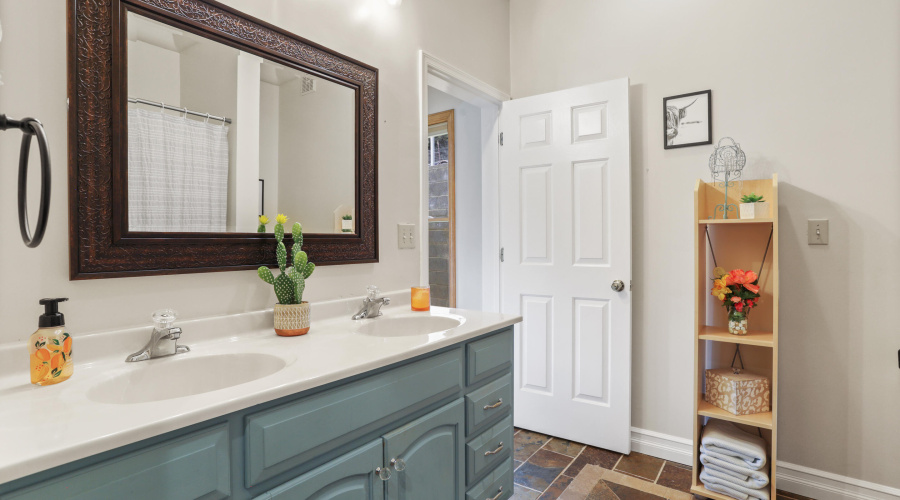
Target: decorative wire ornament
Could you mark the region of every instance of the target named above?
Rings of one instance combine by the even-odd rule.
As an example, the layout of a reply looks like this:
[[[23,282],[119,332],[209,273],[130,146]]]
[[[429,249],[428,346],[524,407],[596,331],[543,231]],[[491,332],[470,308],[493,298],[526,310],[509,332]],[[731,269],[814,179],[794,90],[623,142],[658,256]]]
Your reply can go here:
[[[731,137],[726,137],[719,140],[716,147],[709,160],[709,166],[713,183],[724,189],[725,198],[724,203],[715,206],[714,213],[710,218],[715,219],[720,210],[724,219],[728,219],[729,212],[736,212],[737,208],[735,204],[728,203],[728,189],[739,185],[742,189],[742,170],[746,163],[746,157],[739,145]],[[731,145],[721,145],[724,140],[730,141]]]

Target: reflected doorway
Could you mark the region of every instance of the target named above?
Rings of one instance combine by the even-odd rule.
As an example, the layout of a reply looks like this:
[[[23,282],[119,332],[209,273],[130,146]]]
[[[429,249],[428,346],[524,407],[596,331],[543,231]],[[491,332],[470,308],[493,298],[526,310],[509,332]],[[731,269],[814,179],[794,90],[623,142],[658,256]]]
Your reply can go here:
[[[428,274],[432,305],[446,307],[456,307],[456,273],[455,182],[455,146],[454,109],[430,114],[428,118],[427,168],[428,174]]]

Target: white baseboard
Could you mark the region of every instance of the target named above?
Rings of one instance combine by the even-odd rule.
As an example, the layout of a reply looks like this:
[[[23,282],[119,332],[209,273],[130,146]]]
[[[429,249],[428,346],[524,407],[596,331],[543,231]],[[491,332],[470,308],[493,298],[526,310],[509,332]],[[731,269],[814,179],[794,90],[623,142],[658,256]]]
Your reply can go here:
[[[900,489],[839,475],[778,460],[777,467],[777,489],[821,500],[900,500]],[[631,431],[632,450],[666,460],[692,466],[693,455],[692,441],[688,439],[633,427]]]
[[[841,500],[845,499],[868,500],[895,500],[900,499],[900,489],[869,482],[781,461],[777,462],[777,488],[819,500]]]
[[[631,427],[631,438],[632,450],[641,453],[649,455],[666,460],[675,462],[687,465],[691,465],[693,459],[692,444],[692,440],[648,430]]]

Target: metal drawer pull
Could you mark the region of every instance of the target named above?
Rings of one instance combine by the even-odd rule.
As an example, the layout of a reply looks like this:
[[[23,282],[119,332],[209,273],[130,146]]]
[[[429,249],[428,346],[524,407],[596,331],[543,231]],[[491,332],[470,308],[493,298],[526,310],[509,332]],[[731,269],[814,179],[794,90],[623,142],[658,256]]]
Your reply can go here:
[[[503,402],[502,398],[499,398],[497,402],[491,405],[486,405],[482,408],[485,410],[494,409],[502,405],[504,403]]]
[[[498,500],[503,494],[502,486],[500,486],[498,490],[498,492],[495,496],[485,499],[488,500]]]
[[[390,480],[391,476],[391,472],[389,468],[385,467],[376,467],[375,472],[380,479],[384,481]]]
[[[488,456],[493,455],[499,453],[503,448],[503,442],[501,441],[497,447],[497,448],[491,451],[486,451],[483,455]]]

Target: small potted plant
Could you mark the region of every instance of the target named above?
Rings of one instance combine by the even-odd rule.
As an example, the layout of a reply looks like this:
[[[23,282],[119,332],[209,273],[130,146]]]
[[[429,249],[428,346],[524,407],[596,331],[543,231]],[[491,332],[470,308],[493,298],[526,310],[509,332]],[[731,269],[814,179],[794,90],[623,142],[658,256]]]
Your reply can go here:
[[[748,317],[750,310],[758,305],[760,288],[758,284],[758,277],[755,272],[738,269],[727,272],[722,268],[718,267],[714,270],[714,284],[710,294],[719,299],[728,313],[728,326],[730,334],[739,335],[746,335],[748,331]]]
[[[764,201],[763,196],[752,193],[751,194],[742,196],[740,206],[740,219],[748,219],[765,218],[769,217],[769,202]]]
[[[274,307],[274,326],[276,333],[280,336],[297,336],[306,334],[310,328],[310,307],[308,302],[302,300],[306,280],[310,277],[315,268],[314,264],[308,261],[308,256],[302,249],[303,237],[301,224],[297,221],[292,228],[292,234],[294,243],[292,247],[292,266],[287,268],[287,250],[283,241],[284,235],[284,224],[287,220],[286,216],[279,214],[276,218],[274,232],[277,243],[276,254],[280,275],[275,277],[268,267],[262,266],[258,268],[258,275],[264,281],[274,286],[275,293],[278,300]],[[260,228],[264,228],[269,219],[264,216],[260,216]]]
[[[342,232],[352,232],[353,224],[353,218],[351,214],[347,214],[342,216]]]

